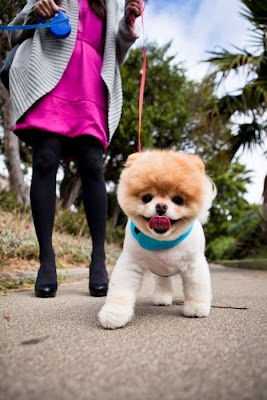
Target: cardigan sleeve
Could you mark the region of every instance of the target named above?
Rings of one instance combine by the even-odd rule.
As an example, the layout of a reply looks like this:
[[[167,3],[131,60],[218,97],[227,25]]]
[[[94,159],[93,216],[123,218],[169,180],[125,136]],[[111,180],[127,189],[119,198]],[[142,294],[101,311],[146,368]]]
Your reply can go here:
[[[139,36],[133,36],[131,26],[130,24],[126,22],[125,18],[124,17],[120,20],[116,38],[116,56],[118,64],[121,65],[126,59],[128,51],[138,37]]]
[[[22,25],[36,24],[38,21],[37,17],[34,11],[34,8],[37,2],[37,0],[28,0],[27,4],[25,6],[17,15],[14,19],[9,25],[11,26]],[[27,30],[9,31],[8,34],[8,38],[10,46],[13,47],[17,44],[21,43],[25,40],[31,37],[33,37],[35,31],[36,30],[32,29],[31,30]]]

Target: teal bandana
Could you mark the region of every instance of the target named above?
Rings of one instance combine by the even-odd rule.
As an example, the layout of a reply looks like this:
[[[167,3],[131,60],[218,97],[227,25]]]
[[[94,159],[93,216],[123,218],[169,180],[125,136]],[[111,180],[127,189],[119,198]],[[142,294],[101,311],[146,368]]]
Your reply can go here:
[[[134,237],[139,243],[141,247],[147,250],[161,250],[168,249],[173,247],[184,240],[190,233],[193,227],[193,223],[189,228],[184,234],[173,240],[167,241],[163,241],[154,239],[141,232],[137,233],[135,229],[136,228],[132,220],[131,222],[131,231]]]

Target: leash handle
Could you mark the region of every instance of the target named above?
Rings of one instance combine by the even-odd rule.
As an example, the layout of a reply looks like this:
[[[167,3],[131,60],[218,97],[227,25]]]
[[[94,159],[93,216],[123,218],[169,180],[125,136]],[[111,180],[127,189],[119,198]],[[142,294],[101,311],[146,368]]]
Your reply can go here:
[[[54,35],[54,36],[60,39],[64,39],[64,38],[68,37],[71,32],[71,27],[68,16],[61,10],[58,10],[57,14],[54,17],[51,22],[50,30]],[[40,16],[38,16],[38,18],[41,23],[45,23],[45,20]]]
[[[143,59],[142,74],[140,86],[139,97],[139,113],[138,134],[138,152],[142,152],[141,139],[142,117],[143,105],[144,91],[145,87],[146,71],[146,48],[145,43],[144,26],[144,22],[143,7],[142,0],[139,0],[140,11],[142,24],[143,38]],[[136,37],[134,30],[134,23],[136,18],[134,14],[131,14],[131,27],[133,36]]]
[[[69,19],[65,13],[64,13],[60,10],[58,10],[58,12],[56,16],[49,22],[45,22],[39,15],[38,17],[39,21],[43,22],[42,23],[31,25],[20,25],[4,26],[0,26],[0,31],[5,31],[26,30],[31,29],[50,28],[50,29],[55,36],[60,39],[65,38],[71,33],[71,27]]]

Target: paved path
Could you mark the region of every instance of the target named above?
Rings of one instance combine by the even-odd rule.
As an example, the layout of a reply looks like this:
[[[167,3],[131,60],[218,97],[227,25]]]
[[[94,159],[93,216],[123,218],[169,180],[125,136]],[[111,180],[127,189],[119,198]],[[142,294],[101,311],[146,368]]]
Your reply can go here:
[[[249,307],[248,310],[213,308],[210,317],[203,319],[190,319],[182,317],[181,306],[159,307],[153,306],[151,302],[153,283],[150,276],[146,277],[136,307],[136,316],[133,322],[122,329],[115,331],[104,330],[98,325],[97,314],[104,302],[103,298],[98,299],[87,296],[87,280],[67,285],[61,285],[56,299],[36,299],[31,291],[13,292],[4,297],[0,297],[0,346],[0,399],[7,400],[125,400],[203,400],[222,400],[267,399],[267,353],[266,328],[267,272],[230,269],[212,266],[212,275],[214,299],[212,304],[222,306]],[[177,277],[176,300],[182,300],[181,283]]]

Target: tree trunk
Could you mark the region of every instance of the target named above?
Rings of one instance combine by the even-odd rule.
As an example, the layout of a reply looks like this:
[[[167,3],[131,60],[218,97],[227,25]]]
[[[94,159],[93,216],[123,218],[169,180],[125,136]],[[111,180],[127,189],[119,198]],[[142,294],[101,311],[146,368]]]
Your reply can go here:
[[[263,215],[266,225],[267,223],[267,175],[266,175],[264,183],[263,196]]]
[[[28,189],[24,181],[24,177],[23,173],[21,169],[21,163],[19,145],[19,139],[12,131],[13,126],[15,121],[14,122],[13,112],[9,95],[6,89],[1,84],[1,91],[3,102],[2,112],[5,143],[5,149],[6,163],[9,174],[9,185],[10,191],[16,195],[17,199],[20,203],[27,203],[29,200]]]
[[[117,201],[116,203],[116,207],[115,205],[114,211],[112,217],[112,227],[115,228],[117,226],[118,222],[118,220],[121,209]]]
[[[70,186],[69,184],[69,190],[68,192],[61,201],[61,206],[65,209],[70,208],[72,204],[74,204],[75,201],[80,191],[81,187],[81,180],[78,178],[77,180],[72,182]]]
[[[64,177],[61,184],[60,189],[60,205],[65,209],[69,208],[75,201],[80,191],[81,187],[81,181],[79,176],[77,173],[73,173],[70,169],[69,164],[67,164],[64,169]]]

